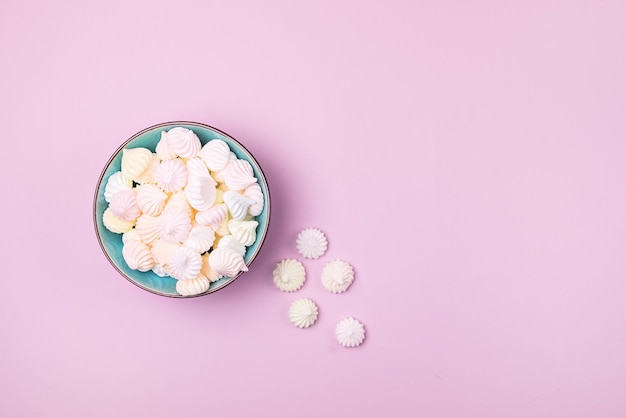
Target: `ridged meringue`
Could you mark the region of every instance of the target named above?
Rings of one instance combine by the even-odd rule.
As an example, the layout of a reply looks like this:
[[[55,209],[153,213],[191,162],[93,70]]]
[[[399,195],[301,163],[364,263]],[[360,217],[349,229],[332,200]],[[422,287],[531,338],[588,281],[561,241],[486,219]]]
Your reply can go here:
[[[213,139],[206,143],[199,152],[199,155],[204,161],[209,170],[214,171],[224,170],[230,158],[230,149],[227,143],[218,139]]]
[[[260,186],[257,182],[248,187],[244,190],[243,195],[252,200],[253,202],[249,208],[249,214],[253,216],[259,216],[263,210],[264,206],[264,196]]]
[[[153,155],[151,151],[146,148],[138,147],[140,148],[124,149],[122,150],[121,171],[126,178],[136,181],[148,167],[152,161]]]
[[[166,140],[168,148],[179,156],[189,159],[195,157],[201,149],[201,143],[197,135],[189,129],[181,127],[176,127],[169,130],[166,136]]]
[[[257,221],[230,220],[228,223],[228,229],[234,238],[246,246],[250,246],[255,242],[256,238],[256,229],[258,225]]]
[[[365,330],[363,324],[354,318],[349,317],[342,320],[337,324],[335,333],[338,341],[343,347],[355,347],[360,345],[365,340]]]
[[[112,213],[110,208],[107,208],[104,212],[102,218],[104,226],[110,231],[114,233],[121,234],[129,231],[135,225],[135,221],[125,221],[118,218]]]
[[[228,277],[233,277],[242,271],[247,271],[248,269],[242,256],[230,248],[216,248],[209,254],[209,260],[210,268],[217,274]]]
[[[135,228],[133,228],[128,231],[122,234],[122,243],[126,244],[125,243],[130,240],[140,240],[141,242],[141,239]]]
[[[289,307],[288,314],[290,320],[292,324],[299,328],[308,328],[316,322],[318,315],[318,309],[315,303],[310,299],[304,297],[293,302]]]
[[[137,193],[137,197],[136,197],[139,207],[143,213],[152,216],[158,216],[163,211],[168,195],[157,186],[153,184],[142,184],[136,188]]]
[[[105,187],[104,194],[105,201],[109,203],[111,202],[112,198],[118,191],[125,190],[131,190],[133,185],[132,180],[123,176],[121,171],[117,171],[110,176],[107,180]]]
[[[176,208],[184,210],[191,218],[192,214],[192,209],[188,202],[184,192],[179,190],[179,192],[173,193],[167,201],[164,209],[172,208]]]
[[[188,237],[183,244],[183,245],[193,249],[199,253],[203,253],[209,250],[212,246],[215,240],[215,233],[213,229],[209,226],[199,225],[195,225],[191,230]]]
[[[210,254],[209,253],[205,253],[202,257],[202,265],[201,274],[208,278],[210,282],[214,282],[220,279],[222,276],[211,268],[209,258]]]
[[[230,162],[224,174],[224,181],[227,187],[231,190],[243,190],[258,181],[254,176],[253,169],[248,161],[240,159],[237,159]]]
[[[124,221],[134,221],[142,213],[137,202],[137,198],[135,190],[121,190],[114,195],[110,203],[109,207],[112,213],[118,218]]]
[[[216,184],[212,177],[196,177],[191,179],[185,188],[185,195],[190,206],[199,211],[206,210],[214,205],[216,196]]]
[[[149,183],[156,183],[154,175],[156,169],[160,164],[161,161],[157,155],[153,153],[152,159],[146,169],[139,175],[135,181],[140,184]]]
[[[227,214],[227,215],[215,230],[217,236],[223,236],[230,235],[231,233],[229,229],[228,224],[230,222],[231,218],[230,219],[230,214]]]
[[[326,237],[321,230],[314,228],[306,228],[299,233],[296,242],[296,247],[299,253],[306,258],[312,259],[316,259],[323,255],[326,252],[328,243]]]
[[[352,283],[354,279],[354,271],[351,265],[341,260],[337,259],[327,263],[322,272],[321,277],[323,286],[329,291],[334,294],[345,292]]]
[[[225,204],[226,204],[234,220],[243,220],[246,216],[250,207],[254,202],[254,201],[247,197],[237,192],[233,191],[226,191],[223,196]]]
[[[161,134],[161,138],[157,144],[155,151],[157,156],[162,160],[176,159],[177,155],[167,146],[167,134],[164,130]]]
[[[157,225],[159,236],[162,239],[168,242],[174,243],[183,242],[187,239],[191,226],[191,222],[189,214],[184,209],[173,207],[167,207],[159,218]]]
[[[243,244],[238,241],[231,235],[228,235],[221,237],[216,247],[216,248],[220,248],[224,247],[229,248],[237,252],[243,257],[246,252],[246,248]]]
[[[152,251],[153,257],[156,263],[160,265],[165,266],[169,265],[170,260],[172,255],[177,249],[181,247],[181,244],[175,243],[170,243],[161,239],[157,239],[152,245]]]
[[[136,240],[131,240],[123,245],[122,252],[123,257],[130,269],[145,272],[151,270],[155,263],[150,249],[147,245],[140,241]]]
[[[301,288],[305,282],[306,276],[305,268],[298,260],[292,259],[285,259],[277,264],[273,272],[273,280],[276,286],[281,290],[285,292],[293,292]]]
[[[199,275],[202,267],[202,260],[200,254],[194,250],[188,247],[182,246],[172,253],[168,264],[171,276],[179,280],[191,280]]]
[[[206,210],[197,212],[195,216],[195,219],[198,224],[211,226],[213,229],[217,230],[219,226],[224,220],[227,216],[228,212],[228,207],[224,204],[218,204]]]
[[[156,217],[144,214],[138,218],[135,226],[135,230],[138,235],[143,242],[147,244],[153,243],[159,236],[158,224],[159,222],[159,217]]]
[[[176,286],[176,291],[183,296],[192,296],[200,294],[206,292],[210,286],[210,282],[206,276],[200,275],[193,279],[189,280],[181,280],[177,281]]]
[[[155,170],[154,175],[155,180],[158,186],[162,188],[166,192],[174,193],[182,189],[187,183],[187,170],[184,162],[179,159],[173,159],[171,160],[166,160],[161,162]]]
[[[188,175],[188,183],[192,178],[201,177],[205,177],[212,178],[208,169],[206,165],[202,159],[198,157],[195,157],[187,160],[186,164]]]

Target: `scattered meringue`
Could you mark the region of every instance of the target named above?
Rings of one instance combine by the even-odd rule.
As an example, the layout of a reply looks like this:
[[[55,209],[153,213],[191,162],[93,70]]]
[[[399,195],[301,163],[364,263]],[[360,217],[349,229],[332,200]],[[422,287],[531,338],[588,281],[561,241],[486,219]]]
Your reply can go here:
[[[342,320],[337,324],[335,333],[339,344],[345,347],[357,347],[365,340],[365,333],[364,324],[353,318],[349,317]]]
[[[290,306],[288,313],[289,318],[292,324],[299,328],[308,328],[316,322],[318,315],[318,309],[315,303],[310,299],[306,298],[296,299]]]
[[[327,240],[323,232],[315,228],[306,228],[299,233],[296,242],[296,247],[299,253],[306,258],[313,259],[317,259],[325,253],[327,249]]]
[[[281,291],[288,292],[293,292],[301,288],[305,282],[306,276],[305,268],[298,260],[292,259],[285,259],[277,264],[273,272],[273,280],[275,284]]]
[[[351,265],[341,260],[338,259],[328,262],[322,271],[321,278],[323,286],[329,291],[336,294],[345,292],[352,283],[354,279],[354,271]]]

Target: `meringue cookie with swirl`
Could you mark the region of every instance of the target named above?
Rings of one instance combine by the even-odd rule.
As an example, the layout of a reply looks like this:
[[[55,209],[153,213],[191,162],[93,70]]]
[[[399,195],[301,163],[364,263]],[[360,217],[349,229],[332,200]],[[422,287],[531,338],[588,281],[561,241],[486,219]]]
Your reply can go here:
[[[165,241],[172,243],[181,243],[185,241],[189,235],[191,228],[191,220],[189,214],[183,209],[175,207],[167,207],[158,219],[157,226],[159,237]]]
[[[134,229],[142,241],[147,244],[151,244],[159,238],[159,231],[158,227],[159,221],[159,217],[156,217],[144,214],[138,218]]]
[[[187,159],[195,157],[199,152],[202,145],[197,135],[189,129],[181,127],[176,127],[167,131],[166,142],[169,149],[179,156]]]
[[[127,264],[132,270],[136,270],[144,272],[151,270],[155,263],[149,246],[138,240],[131,240],[123,245],[122,252],[123,257]]]
[[[152,184],[141,184],[136,188],[137,194],[137,202],[141,211],[145,214],[152,216],[158,216],[163,211],[168,195],[156,185]]]
[[[202,255],[202,265],[201,274],[208,278],[210,282],[214,282],[220,279],[222,276],[215,271],[211,268],[209,259],[210,253],[206,253]]]
[[[160,165],[161,161],[159,157],[155,154],[153,154],[152,159],[149,164],[147,168],[139,175],[135,181],[140,184],[151,183],[156,183],[155,174],[156,168]]]
[[[157,143],[155,151],[160,160],[168,160],[177,158],[176,153],[169,148],[167,144],[167,134],[164,130],[161,134],[161,137],[158,143]]]
[[[223,183],[225,180],[225,176],[231,162],[236,160],[238,159],[236,155],[232,152],[229,152],[228,156],[228,160],[224,168],[220,170],[211,170],[212,177],[219,183]]]
[[[229,189],[234,191],[243,190],[258,181],[254,176],[253,169],[248,161],[240,159],[235,160],[230,162],[224,174],[224,182]]]
[[[212,178],[210,173],[206,165],[203,160],[199,157],[195,157],[186,161],[186,165],[188,174],[188,183],[194,178],[199,177],[203,177]]]
[[[241,272],[247,271],[248,269],[242,256],[233,250],[232,249],[223,247],[224,248],[217,248],[212,251],[209,256],[209,260],[210,268],[217,274],[228,277],[234,277]]]
[[[190,280],[180,280],[176,282],[176,290],[180,295],[185,296],[193,296],[198,295],[207,291],[210,286],[210,282],[208,278],[201,274],[196,277]]]
[[[365,331],[364,326],[361,322],[351,317],[342,319],[337,325],[335,332],[339,344],[346,348],[356,347],[362,344],[365,338]]]
[[[173,159],[171,160],[166,160],[161,162],[154,172],[154,178],[158,186],[166,192],[173,193],[182,189],[187,183],[187,170],[184,162],[179,159]]]
[[[251,245],[255,242],[256,238],[256,229],[258,225],[258,221],[231,220],[228,223],[228,229],[233,237],[238,241],[247,247]]]
[[[201,255],[192,248],[182,246],[172,253],[168,264],[170,271],[172,277],[179,280],[191,280],[199,275],[202,267],[202,260]]]
[[[264,196],[260,186],[257,182],[248,187],[244,190],[243,195],[253,201],[249,208],[249,214],[253,216],[259,216],[263,210],[264,206]]]
[[[227,143],[218,139],[213,139],[206,143],[199,152],[199,155],[204,161],[209,170],[214,171],[219,171],[224,169],[230,160],[230,149]]]
[[[281,291],[288,292],[294,292],[302,287],[306,279],[306,272],[304,266],[298,260],[292,259],[285,259],[277,264],[273,272],[273,279],[274,283]]]
[[[197,252],[201,254],[211,249],[215,240],[215,233],[213,229],[209,226],[200,225],[196,225],[192,227],[188,237],[183,244],[183,245],[193,249]]]
[[[211,226],[215,230],[217,230],[222,222],[227,218],[228,212],[228,207],[224,204],[217,204],[212,207],[204,211],[198,211],[195,216],[195,219],[198,224]]]
[[[118,192],[122,190],[131,190],[133,186],[132,180],[123,176],[121,171],[117,171],[110,176],[107,180],[105,187],[104,196],[106,202],[110,203],[114,195]]]
[[[293,302],[289,307],[288,314],[290,320],[293,325],[299,328],[307,328],[311,326],[316,322],[318,315],[318,309],[316,304],[310,299],[304,297]]]
[[[191,218],[193,214],[192,209],[188,202],[186,197],[184,191],[179,191],[171,195],[167,201],[165,207],[164,211],[169,208],[176,208],[184,210]]]
[[[177,243],[170,243],[160,239],[156,239],[152,245],[152,254],[154,259],[156,263],[162,266],[168,266],[172,255],[177,249],[181,247],[181,244]]]
[[[225,235],[220,238],[217,244],[216,248],[220,248],[224,247],[229,248],[235,251],[243,257],[246,252],[246,247],[242,243],[238,241],[231,235]]]
[[[214,205],[216,197],[216,184],[214,180],[210,177],[196,177],[192,178],[185,188],[184,192],[188,202],[191,207],[199,211],[207,210]]]
[[[121,190],[114,195],[109,206],[112,213],[118,218],[125,221],[135,221],[141,213],[141,211],[137,202],[137,196],[135,190]]]
[[[104,212],[102,218],[104,226],[110,231],[117,234],[122,234],[127,232],[131,230],[135,224],[135,221],[128,221],[122,220],[115,216],[109,207]]]
[[[296,247],[299,253],[306,258],[313,259],[317,259],[325,253],[327,249],[327,239],[323,232],[315,228],[306,228],[299,233],[296,242]]]
[[[254,202],[254,201],[247,197],[237,192],[233,191],[226,191],[223,196],[224,201],[228,208],[231,214],[233,220],[243,220],[246,216],[250,207]]]
[[[351,265],[341,260],[337,259],[327,263],[322,272],[321,277],[323,286],[329,291],[336,294],[345,292],[352,283],[354,279],[354,271]]]
[[[143,173],[149,166],[152,162],[153,156],[152,152],[146,148],[138,147],[139,148],[126,149],[122,149],[121,171],[124,177],[134,181],[137,181]]]

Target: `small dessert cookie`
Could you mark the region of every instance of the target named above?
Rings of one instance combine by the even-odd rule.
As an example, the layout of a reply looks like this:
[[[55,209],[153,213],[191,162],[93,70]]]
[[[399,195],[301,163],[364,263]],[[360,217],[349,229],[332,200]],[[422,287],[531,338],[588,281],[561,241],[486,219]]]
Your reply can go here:
[[[315,228],[306,228],[299,233],[296,242],[296,247],[299,253],[306,258],[312,259],[316,259],[323,255],[327,248],[327,240],[323,232]]]
[[[292,292],[301,288],[305,281],[306,275],[304,267],[300,262],[294,259],[285,259],[277,264],[277,265],[273,272],[273,279],[276,286],[281,290],[285,292]]]
[[[295,327],[302,328],[308,328],[316,322],[318,315],[318,309],[315,303],[310,299],[306,298],[296,299],[290,306],[288,313],[290,320]]]
[[[332,293],[344,293],[354,280],[354,271],[351,265],[341,260],[337,259],[328,263],[324,268],[321,275],[323,286]]]
[[[355,347],[360,345],[365,340],[365,332],[364,325],[354,318],[348,317],[339,322],[336,327],[336,336],[339,343],[344,347]]]

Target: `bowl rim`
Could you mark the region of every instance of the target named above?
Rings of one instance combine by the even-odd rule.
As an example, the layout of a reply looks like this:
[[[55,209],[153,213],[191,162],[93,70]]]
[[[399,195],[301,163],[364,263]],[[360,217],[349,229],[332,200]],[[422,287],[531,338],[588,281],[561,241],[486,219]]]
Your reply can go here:
[[[105,256],[110,263],[123,277],[136,286],[151,293],[161,296],[177,299],[189,299],[208,295],[216,292],[224,288],[233,282],[245,272],[240,272],[228,280],[217,286],[199,294],[187,296],[166,293],[155,290],[143,285],[132,278],[122,271],[111,258],[103,243],[98,226],[97,206],[98,198],[98,193],[101,187],[106,172],[109,167],[118,154],[131,142],[138,137],[150,131],[166,127],[173,127],[181,125],[195,126],[213,131],[227,138],[234,143],[250,158],[254,161],[257,169],[265,187],[267,194],[265,201],[266,225],[261,235],[257,237],[259,244],[246,264],[249,267],[256,258],[265,242],[266,236],[270,226],[271,213],[270,194],[269,184],[260,164],[251,152],[242,144],[232,136],[225,132],[210,125],[198,122],[190,121],[171,121],[153,125],[142,130],[134,134],[120,145],[112,154],[105,164],[98,178],[95,189],[93,203],[93,223],[97,239],[100,247]]]

